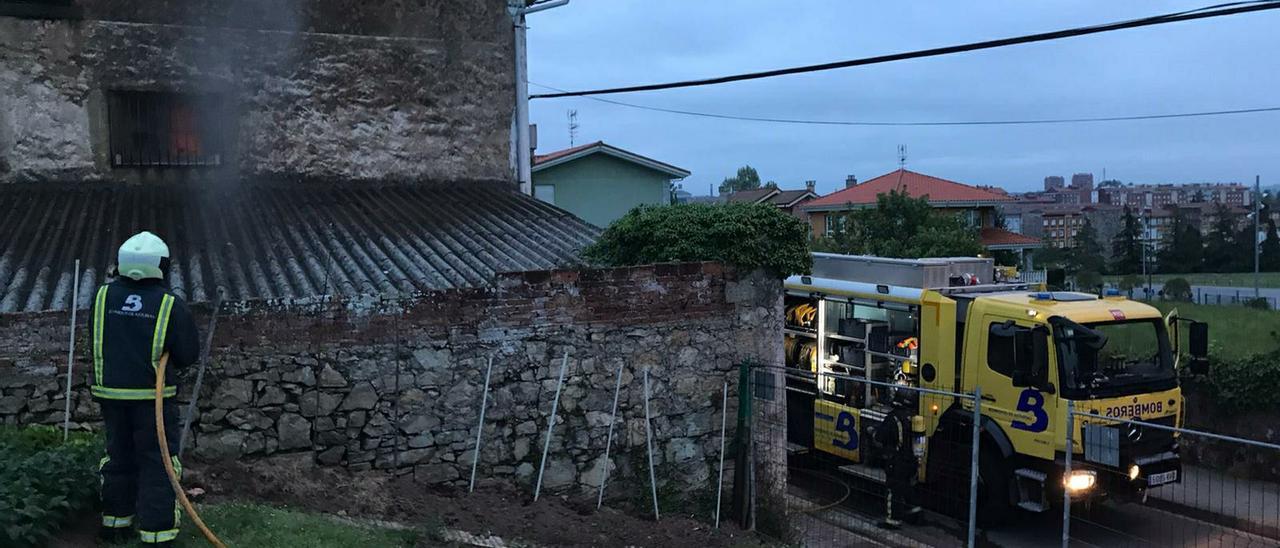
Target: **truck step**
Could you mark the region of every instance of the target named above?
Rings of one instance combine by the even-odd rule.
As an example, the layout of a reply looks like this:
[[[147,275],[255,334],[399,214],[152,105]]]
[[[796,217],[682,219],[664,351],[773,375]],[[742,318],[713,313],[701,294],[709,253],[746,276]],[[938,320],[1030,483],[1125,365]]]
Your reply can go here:
[[[837,469],[847,474],[855,476],[878,483],[885,483],[886,479],[886,475],[883,469],[875,468],[861,464],[851,464],[842,466]]]
[[[1046,505],[1040,503],[1028,501],[1022,501],[1017,504],[1019,508],[1032,512],[1036,512],[1037,513],[1046,511],[1048,509]]]
[[[1020,468],[1015,471],[1015,475],[1019,477],[1030,479],[1035,481],[1043,483],[1047,476],[1044,472],[1028,468]]]
[[[795,443],[787,442],[787,451],[789,455],[804,454],[809,452],[809,448],[803,446]]]

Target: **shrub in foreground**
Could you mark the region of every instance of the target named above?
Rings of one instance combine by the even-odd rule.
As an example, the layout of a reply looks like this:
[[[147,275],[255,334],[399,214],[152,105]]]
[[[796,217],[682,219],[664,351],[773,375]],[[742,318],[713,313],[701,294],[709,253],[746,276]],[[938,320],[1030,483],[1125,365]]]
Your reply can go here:
[[[0,427],[0,546],[42,546],[69,516],[92,505],[97,499],[97,463],[103,452],[101,440],[97,436],[81,433],[75,434],[64,444],[60,430],[44,426],[19,428]]]

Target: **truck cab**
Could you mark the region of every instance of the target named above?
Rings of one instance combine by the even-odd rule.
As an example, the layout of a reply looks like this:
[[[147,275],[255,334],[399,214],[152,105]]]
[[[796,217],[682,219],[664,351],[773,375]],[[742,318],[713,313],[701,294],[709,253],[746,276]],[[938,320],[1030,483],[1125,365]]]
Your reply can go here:
[[[785,344],[788,374],[788,441],[834,458],[841,469],[875,480],[876,458],[859,444],[901,401],[890,397],[894,385],[925,389],[908,404],[919,419],[920,482],[946,482],[957,461],[969,462],[969,452],[955,450],[973,432],[973,393],[980,392],[980,513],[1007,516],[1011,507],[1044,512],[1067,490],[1073,500],[1139,497],[1146,488],[1181,480],[1178,442],[1172,432],[1105,420],[1115,418],[1181,427],[1184,403],[1178,383],[1178,320],[1175,312],[1163,317],[1154,307],[1112,295],[1044,291],[1039,285],[992,282],[995,267],[989,259],[951,258],[909,260],[816,254],[813,275],[787,279]],[[1063,478],[1069,406],[1074,407],[1072,476]],[[1205,330],[1202,324],[1193,327],[1193,348],[1203,353]]]

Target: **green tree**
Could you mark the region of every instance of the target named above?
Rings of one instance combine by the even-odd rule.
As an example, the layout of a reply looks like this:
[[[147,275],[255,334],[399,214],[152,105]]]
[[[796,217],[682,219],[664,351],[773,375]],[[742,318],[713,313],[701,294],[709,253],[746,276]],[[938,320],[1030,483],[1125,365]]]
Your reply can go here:
[[[771,180],[764,184],[764,188],[775,189],[775,190],[779,189],[779,185],[775,181]]]
[[[735,176],[724,179],[719,187],[719,193],[723,195],[745,190],[752,190],[761,188],[761,182],[757,171],[748,164],[738,169]]]
[[[984,251],[978,239],[978,231],[968,225],[957,215],[939,212],[929,205],[927,195],[915,199],[904,192],[893,190],[888,193],[878,195],[876,207],[855,210],[843,215],[843,220],[834,224],[833,236],[814,243],[817,249],[839,253],[872,255],[884,257],[907,258],[950,256],[975,256]]]
[[[1077,273],[1075,277],[1077,288],[1082,291],[1095,292],[1100,292],[1104,282],[1102,277],[1097,271],[1085,270]]]
[[[1266,227],[1267,227],[1266,236],[1261,245],[1259,270],[1271,272],[1280,271],[1280,234],[1277,233],[1277,227],[1274,221],[1268,221]]]
[[[1112,240],[1112,263],[1111,268],[1113,272],[1125,274],[1141,272],[1143,255],[1142,248],[1142,228],[1137,217],[1129,207],[1125,205],[1122,220],[1121,229]]]
[[[1185,278],[1172,278],[1165,282],[1162,291],[1165,298],[1178,301],[1190,301],[1192,297],[1191,285]]]
[[[1071,254],[1077,271],[1091,271],[1095,273],[1101,273],[1105,271],[1106,261],[1097,231],[1089,217],[1085,216],[1084,221],[1074,238],[1074,249]]]
[[[664,206],[643,205],[633,209],[610,225],[596,242],[583,250],[583,257],[592,262],[612,266],[622,266],[670,262],[716,261],[748,271],[762,269],[777,277],[808,273],[812,264],[808,241],[809,229],[803,222],[771,205],[734,203],[730,204],[683,204]]]
[[[1163,240],[1161,249],[1157,257],[1160,272],[1169,273],[1183,273],[1197,271],[1200,267],[1203,257],[1203,245],[1200,230],[1187,220],[1181,209],[1175,209],[1170,227]]]
[[[1239,247],[1236,241],[1240,219],[1236,213],[1222,203],[1217,203],[1214,208],[1214,220],[1206,237],[1203,257],[1204,261],[1204,270],[1212,272],[1224,272],[1231,271],[1239,261],[1237,255]]]

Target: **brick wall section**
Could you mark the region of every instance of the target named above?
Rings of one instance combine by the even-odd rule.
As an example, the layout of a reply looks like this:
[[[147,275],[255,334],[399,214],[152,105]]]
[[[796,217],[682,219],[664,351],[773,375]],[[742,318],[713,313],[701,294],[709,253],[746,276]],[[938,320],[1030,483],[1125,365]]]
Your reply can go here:
[[[197,424],[194,453],[202,459],[235,459],[287,452],[312,453],[320,463],[358,468],[396,468],[429,483],[465,484],[487,358],[495,359],[479,478],[530,483],[536,470],[561,358],[567,348],[571,355],[543,486],[554,491],[589,490],[599,476],[616,371],[624,367],[611,477],[624,481],[645,475],[642,371],[650,369],[655,450],[663,480],[681,486],[705,486],[718,456],[721,384],[736,381],[735,364],[746,358],[781,363],[781,282],[759,274],[743,275],[711,262],[613,269],[544,271],[502,275],[492,288],[436,292],[405,299],[347,299],[325,305],[269,302],[239,303],[220,321]],[[13,424],[61,422],[68,319],[63,313],[0,316],[0,423]],[[73,419],[85,428],[93,426],[97,407],[85,394],[91,365],[85,352],[79,352]],[[196,310],[202,330],[208,311]],[[80,349],[88,340],[81,321]]]

